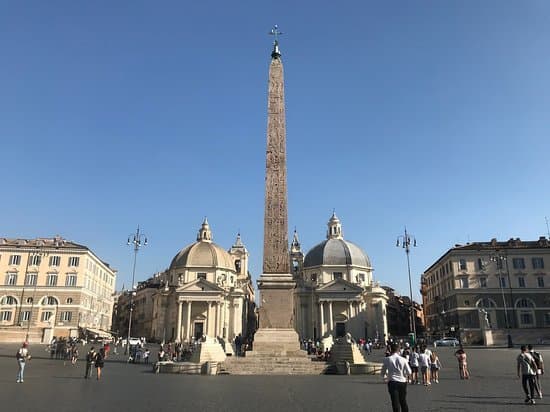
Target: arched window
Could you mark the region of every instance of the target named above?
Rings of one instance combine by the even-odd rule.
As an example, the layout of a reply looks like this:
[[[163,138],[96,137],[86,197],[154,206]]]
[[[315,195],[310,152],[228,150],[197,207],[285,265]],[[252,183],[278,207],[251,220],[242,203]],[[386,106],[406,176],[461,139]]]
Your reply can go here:
[[[0,304],[5,305],[15,305],[17,304],[17,300],[15,297],[11,296],[5,296],[0,300]]]
[[[516,307],[519,308],[534,308],[535,306],[532,300],[525,298],[521,298],[523,299],[518,299],[516,302]]]
[[[42,299],[42,305],[58,305],[58,302],[56,298],[52,296],[47,296]]]
[[[483,298],[479,300],[478,300],[476,304],[476,307],[481,308],[496,308],[497,305],[496,304],[492,299],[487,298]]]

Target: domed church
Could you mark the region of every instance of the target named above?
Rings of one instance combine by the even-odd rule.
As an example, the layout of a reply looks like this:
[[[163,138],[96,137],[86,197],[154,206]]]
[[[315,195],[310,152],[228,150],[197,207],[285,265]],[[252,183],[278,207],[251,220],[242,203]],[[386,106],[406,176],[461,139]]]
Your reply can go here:
[[[180,250],[173,258],[169,268],[159,275],[162,286],[153,297],[153,308],[152,333],[154,338],[163,341],[189,342],[202,336],[217,337],[232,339],[239,334],[245,336],[252,332],[255,324],[254,309],[254,290],[248,270],[248,252],[238,234],[234,245],[227,251],[213,241],[209,222],[205,219],[198,233],[196,241]]]
[[[315,246],[304,255],[296,231],[291,246],[291,261],[297,286],[295,296],[295,325],[301,339],[320,339],[331,335],[335,338],[349,333],[356,339],[364,338],[383,339],[387,334],[386,304],[388,299],[385,290],[378,284],[373,282],[373,270],[370,258],[358,245],[344,239],[341,222],[334,212],[328,223],[326,239]]]

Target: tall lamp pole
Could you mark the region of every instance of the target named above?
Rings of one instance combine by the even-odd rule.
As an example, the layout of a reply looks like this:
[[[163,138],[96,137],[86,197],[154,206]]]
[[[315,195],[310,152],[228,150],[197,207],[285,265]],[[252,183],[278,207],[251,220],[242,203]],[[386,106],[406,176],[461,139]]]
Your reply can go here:
[[[147,245],[147,239],[146,234],[140,233],[140,229],[138,225],[135,235],[133,234],[129,235],[127,242],[128,245],[133,245],[134,254],[132,276],[132,280],[130,296],[128,331],[126,343],[125,354],[127,354],[129,350],[129,342],[131,335],[132,320],[133,310],[133,300],[135,292],[134,290],[135,274],[136,266],[137,254],[140,248]]]
[[[416,240],[414,236],[407,232],[406,226],[403,234],[397,237],[396,247],[400,246],[405,249],[407,260],[408,275],[410,296],[410,330],[413,335],[414,343],[416,343],[416,333],[415,316],[413,299],[412,286],[410,264],[410,250],[411,246],[416,248]]]
[[[31,307],[28,321],[27,322],[27,328],[26,333],[25,340],[28,344],[29,339],[30,329],[34,307],[37,285],[38,283],[39,271],[38,271],[34,280],[32,298],[31,303]],[[28,274],[29,263],[30,259],[34,258],[34,256],[40,256],[40,260],[43,257],[48,256],[48,252],[40,251],[33,251],[35,252],[30,252],[28,258],[25,273],[25,277],[24,282],[26,282],[26,278]],[[21,316],[22,306],[20,308],[19,318]],[[21,301],[21,305],[22,305],[24,290],[23,291]]]
[[[512,337],[510,331],[510,325],[507,305],[504,291],[503,282],[503,274],[502,272],[504,264],[508,265],[507,258],[506,256],[500,253],[496,253],[490,257],[490,261],[494,261],[499,274],[499,278],[498,280],[501,292],[502,297],[505,320],[506,327],[507,331],[507,343],[509,348],[513,348],[513,344]],[[509,270],[508,272],[508,281],[510,284]],[[513,304],[512,298],[510,303]]]

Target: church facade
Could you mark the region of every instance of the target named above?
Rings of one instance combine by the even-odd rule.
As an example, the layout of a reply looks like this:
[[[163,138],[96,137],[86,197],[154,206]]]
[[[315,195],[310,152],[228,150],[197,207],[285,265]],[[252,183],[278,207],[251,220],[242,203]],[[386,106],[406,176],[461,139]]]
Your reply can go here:
[[[377,283],[373,281],[373,270],[369,256],[358,246],[344,239],[341,222],[334,213],[328,223],[326,239],[315,246],[304,255],[296,231],[293,239],[290,252],[291,262],[297,286],[295,290],[295,326],[301,339],[311,339],[316,340],[331,336],[335,338],[350,333],[354,339],[366,338],[382,340],[388,334],[386,308],[388,299],[385,290]]]
[[[204,336],[233,340],[239,333],[246,337],[254,332],[256,322],[254,300],[254,290],[248,270],[249,254],[239,235],[229,251],[214,243],[209,223],[205,218],[198,233],[196,241],[180,250],[173,258],[168,269],[139,284],[133,297],[135,318],[133,335],[142,336],[161,342],[191,342]],[[121,317],[120,325],[128,325],[127,317],[129,305],[129,294],[123,294],[117,299]]]

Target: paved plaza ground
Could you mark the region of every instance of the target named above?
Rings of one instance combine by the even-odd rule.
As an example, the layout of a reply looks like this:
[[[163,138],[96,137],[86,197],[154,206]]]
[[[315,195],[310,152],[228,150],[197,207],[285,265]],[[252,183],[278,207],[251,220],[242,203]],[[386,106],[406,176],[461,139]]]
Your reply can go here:
[[[15,383],[17,368],[15,357],[17,345],[0,344],[0,399],[1,411],[167,411],[178,410],[211,411],[391,411],[388,394],[380,376],[198,376],[153,374],[151,366],[125,363],[122,355],[112,357],[107,360],[101,381],[83,379],[84,364],[81,360],[76,366],[63,365],[63,361],[50,360],[42,345],[31,345],[32,360],[28,363],[23,384]],[[439,385],[407,387],[410,411],[516,411],[534,407],[541,411],[550,411],[550,379],[543,377],[543,390],[549,395],[548,399],[537,400],[536,406],[524,406],[520,381],[516,376],[515,359],[520,349],[467,349],[472,378],[466,381],[459,380],[453,348],[440,348],[439,352],[443,368]],[[550,350],[540,349],[543,354],[550,364]],[[381,350],[370,357],[374,360],[380,360],[382,355]],[[85,349],[80,349],[81,357],[85,355]],[[152,349],[152,357],[156,356],[156,350]]]

